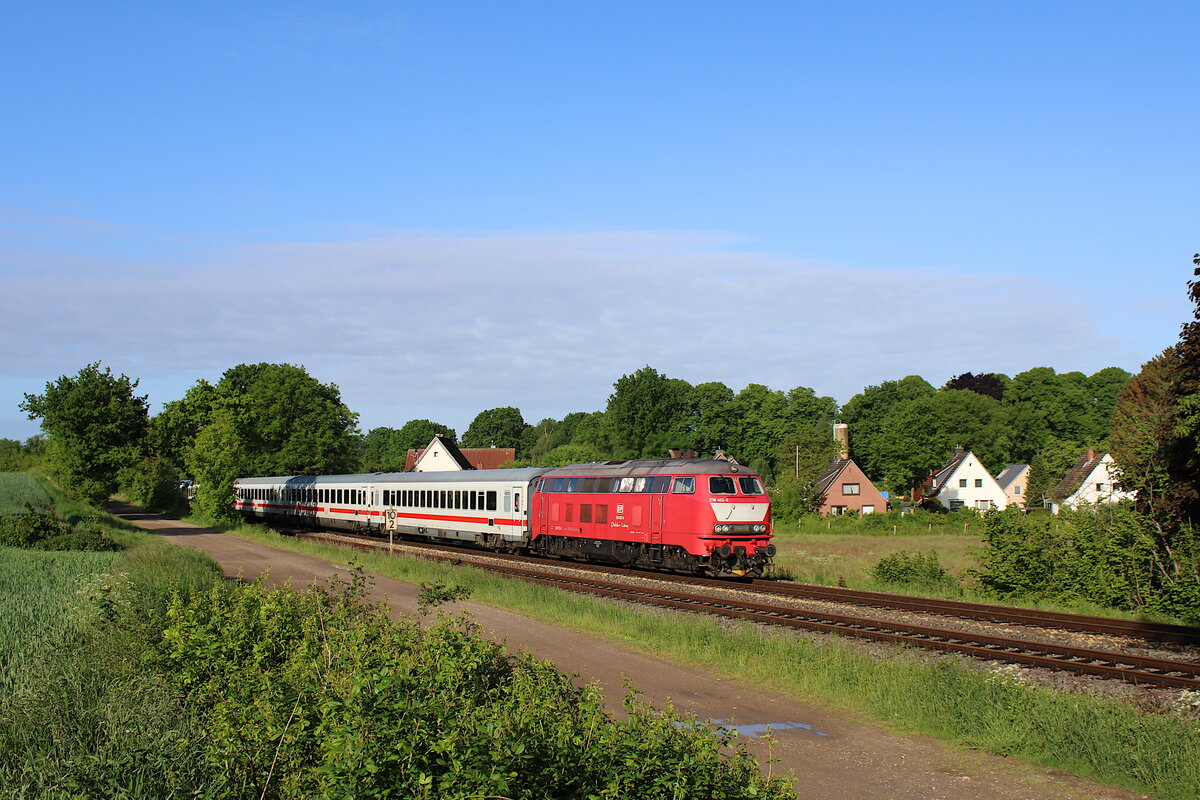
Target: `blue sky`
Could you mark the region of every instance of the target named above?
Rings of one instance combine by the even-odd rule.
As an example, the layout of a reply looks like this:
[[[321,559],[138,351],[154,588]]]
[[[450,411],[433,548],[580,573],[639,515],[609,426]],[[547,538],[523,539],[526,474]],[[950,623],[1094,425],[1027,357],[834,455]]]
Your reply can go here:
[[[1016,372],[1038,365],[1089,372],[1113,364],[1132,370],[1178,337],[1193,252],[1200,248],[1200,109],[1195,42],[1200,7],[1193,3],[601,3],[134,4],[0,3],[0,98],[6,111],[0,143],[0,436],[23,438],[37,431],[15,408],[23,394],[97,359],[140,380],[156,406],[242,361],[302,362],[320,380],[337,382],[365,429],[426,416],[463,430],[479,409],[516,404],[530,421],[603,406],[613,380],[646,364],[685,380],[812,387],[843,402],[866,385],[915,373],[937,383],[966,370]]]

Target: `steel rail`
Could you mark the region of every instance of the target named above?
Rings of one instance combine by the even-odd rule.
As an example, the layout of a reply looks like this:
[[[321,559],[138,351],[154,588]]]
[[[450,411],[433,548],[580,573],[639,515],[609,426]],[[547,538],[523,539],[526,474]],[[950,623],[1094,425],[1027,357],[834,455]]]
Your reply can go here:
[[[669,573],[660,573],[582,562],[568,562],[575,569],[722,589],[751,590],[758,593],[947,616],[992,622],[1140,639],[1146,641],[1200,646],[1200,628],[1162,623],[1118,619],[945,599],[923,597],[849,588],[756,579],[750,582],[737,582]],[[477,551],[490,557],[533,564],[547,562],[541,558],[486,551]],[[405,541],[406,545],[447,552],[464,552],[462,548],[438,543]]]
[[[561,589],[661,607],[712,614],[773,625],[849,636],[942,651],[1116,679],[1131,683],[1200,690],[1200,664],[964,632],[757,603],[709,595],[697,595],[660,588],[623,584],[582,576],[570,576],[546,572],[544,560],[522,558],[514,564],[474,563],[482,569]],[[328,540],[368,549],[387,549],[388,544],[375,538],[343,534],[306,533],[308,537]],[[437,545],[431,549],[443,560],[461,560],[462,549]],[[643,578],[657,578],[642,572],[629,571]]]

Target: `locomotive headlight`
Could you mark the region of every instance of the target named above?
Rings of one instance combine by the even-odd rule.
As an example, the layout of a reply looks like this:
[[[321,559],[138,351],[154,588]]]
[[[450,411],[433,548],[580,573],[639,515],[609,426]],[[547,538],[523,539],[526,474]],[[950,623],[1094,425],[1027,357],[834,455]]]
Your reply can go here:
[[[762,524],[758,524],[754,526],[754,531],[760,533],[765,532],[766,526]]]

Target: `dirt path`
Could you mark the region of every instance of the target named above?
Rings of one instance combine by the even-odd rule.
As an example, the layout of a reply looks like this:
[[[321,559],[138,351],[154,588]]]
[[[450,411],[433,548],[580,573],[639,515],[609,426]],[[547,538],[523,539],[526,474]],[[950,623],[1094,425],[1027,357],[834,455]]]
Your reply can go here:
[[[671,700],[679,709],[735,727],[751,738],[769,724],[776,735],[774,771],[793,775],[801,796],[823,800],[1053,800],[1063,799],[1130,800],[1146,796],[1064,775],[1009,759],[960,750],[923,736],[901,736],[858,721],[845,712],[831,712],[788,697],[773,695],[692,669],[631,652],[615,645],[495,608],[465,602],[465,606],[488,633],[515,651],[527,651],[589,681],[598,681],[606,692],[610,709],[619,710],[627,677],[656,705]],[[112,504],[114,513],[177,544],[199,548],[219,563],[225,575],[252,578],[269,569],[269,583],[278,584],[290,579],[295,587],[322,582],[342,568],[321,559],[269,548],[199,527],[145,513],[132,505]],[[417,586],[375,575],[375,595],[401,614],[415,612]],[[760,741],[750,740],[761,758],[767,756]]]

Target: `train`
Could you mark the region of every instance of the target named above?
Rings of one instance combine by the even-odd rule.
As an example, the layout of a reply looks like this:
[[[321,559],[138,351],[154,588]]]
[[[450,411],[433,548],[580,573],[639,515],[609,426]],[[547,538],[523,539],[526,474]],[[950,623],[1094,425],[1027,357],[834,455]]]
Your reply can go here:
[[[730,460],[673,458],[593,462],[561,467],[342,475],[251,477],[235,480],[233,509],[249,521],[478,545],[498,551],[726,578],[752,578],[761,575],[773,558],[770,500],[759,476]]]

